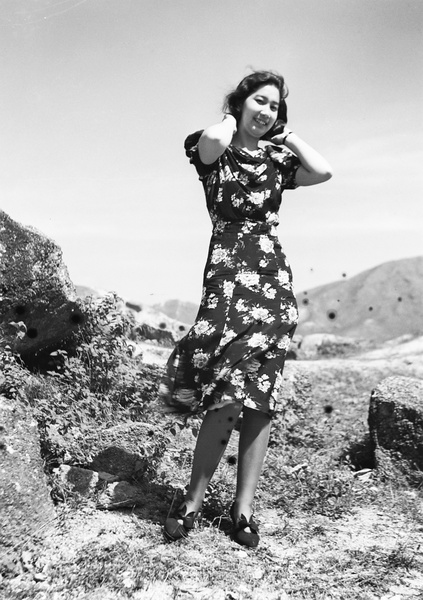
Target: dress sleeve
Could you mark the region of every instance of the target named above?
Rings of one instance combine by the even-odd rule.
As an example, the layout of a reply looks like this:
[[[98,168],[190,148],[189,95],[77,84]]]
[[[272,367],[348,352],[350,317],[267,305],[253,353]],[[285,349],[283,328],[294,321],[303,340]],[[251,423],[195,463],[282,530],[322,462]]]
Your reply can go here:
[[[286,148],[281,146],[269,145],[267,148],[268,153],[277,170],[282,174],[282,185],[283,189],[294,189],[298,187],[296,180],[296,172],[301,163],[298,157]]]
[[[218,165],[218,161],[207,165],[202,162],[199,156],[198,147],[198,142],[204,130],[199,130],[194,133],[190,134],[186,139],[184,143],[185,152],[190,161],[190,163],[194,165],[201,180],[208,175],[214,171],[215,171]]]

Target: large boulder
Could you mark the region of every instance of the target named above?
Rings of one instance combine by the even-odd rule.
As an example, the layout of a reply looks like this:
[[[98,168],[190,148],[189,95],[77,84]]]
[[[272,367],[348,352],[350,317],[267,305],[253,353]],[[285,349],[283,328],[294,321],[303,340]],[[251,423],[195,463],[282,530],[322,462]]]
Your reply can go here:
[[[0,510],[1,516],[0,539],[0,573],[7,575],[16,568],[16,561],[24,543],[28,545],[32,541],[39,541],[46,537],[54,529],[55,511],[49,491],[40,453],[40,446],[37,423],[31,416],[29,409],[18,401],[0,396]]]
[[[392,376],[383,380],[371,393],[369,412],[369,422],[370,434],[375,452],[376,465],[385,475],[390,475],[393,471],[398,470],[406,473],[410,470],[423,471],[423,381],[413,378],[398,376]]]
[[[166,448],[167,442],[163,433],[153,429],[147,424],[136,422],[128,422],[107,428],[91,427],[85,427],[83,433],[77,428],[72,428],[65,434],[60,434],[56,425],[52,425],[47,428],[45,442],[48,453],[58,462],[87,468],[97,472],[105,472],[113,475],[115,480],[137,480],[141,481],[155,475],[156,468]]]
[[[54,242],[32,228],[23,226],[10,218],[7,214],[0,210],[0,346],[10,345],[13,351],[18,353],[29,363],[34,362],[34,357],[43,349],[54,349],[82,324],[83,316],[77,298],[75,288],[69,277],[67,269],[63,262],[61,250]]]

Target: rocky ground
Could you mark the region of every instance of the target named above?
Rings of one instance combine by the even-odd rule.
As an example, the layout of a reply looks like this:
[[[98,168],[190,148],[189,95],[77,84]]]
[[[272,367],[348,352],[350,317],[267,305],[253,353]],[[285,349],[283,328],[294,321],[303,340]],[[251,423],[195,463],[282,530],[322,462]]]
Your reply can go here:
[[[348,451],[355,441],[364,439],[367,429],[367,414],[370,391],[382,378],[395,374],[423,378],[422,339],[413,339],[400,344],[388,344],[355,357],[288,362],[287,376],[293,371],[310,378],[315,422],[312,426],[324,442],[318,447],[279,448],[270,450],[257,499],[256,514],[261,533],[261,542],[257,551],[247,550],[230,541],[227,514],[236,466],[224,460],[211,488],[203,521],[187,540],[173,544],[166,543],[160,530],[173,497],[181,493],[188,477],[193,439],[185,429],[169,446],[161,465],[161,479],[147,484],[144,489],[145,505],[131,510],[100,511],[93,501],[70,497],[56,507],[56,517],[49,525],[49,535],[42,545],[34,537],[19,547],[20,561],[1,583],[0,597],[5,599],[64,600],[172,599],[201,600],[303,599],[308,600],[401,600],[423,598],[423,511],[422,490],[403,481],[382,481],[372,467],[362,468],[349,464]],[[170,350],[146,342],[141,349],[146,362],[163,362]],[[226,452],[227,458],[236,454],[236,431]]]

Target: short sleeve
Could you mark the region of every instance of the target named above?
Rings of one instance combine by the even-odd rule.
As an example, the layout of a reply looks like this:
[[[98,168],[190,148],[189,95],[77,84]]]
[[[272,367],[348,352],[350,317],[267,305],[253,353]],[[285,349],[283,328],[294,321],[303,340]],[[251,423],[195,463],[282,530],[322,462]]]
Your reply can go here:
[[[279,172],[282,174],[282,185],[283,189],[295,189],[299,186],[296,181],[296,172],[301,163],[297,156],[284,147],[272,145],[267,145],[266,149],[270,158]]]
[[[186,139],[184,143],[185,152],[190,161],[190,163],[194,165],[201,180],[208,175],[214,171],[215,171],[218,165],[218,161],[207,165],[202,162],[199,156],[198,147],[198,143],[201,136],[204,130],[199,130],[194,133],[190,134]]]

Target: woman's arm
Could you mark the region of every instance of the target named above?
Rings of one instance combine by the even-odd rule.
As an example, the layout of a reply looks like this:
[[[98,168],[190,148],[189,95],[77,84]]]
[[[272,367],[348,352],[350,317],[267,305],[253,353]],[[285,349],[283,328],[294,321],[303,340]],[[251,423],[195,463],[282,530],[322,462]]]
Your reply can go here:
[[[329,180],[332,176],[332,170],[330,165],[325,158],[305,142],[296,134],[285,127],[282,134],[275,136],[271,139],[271,143],[282,144],[286,146],[295,153],[300,160],[301,164],[296,173],[296,183],[300,186],[307,186],[319,184]]]
[[[232,141],[233,136],[237,129],[236,119],[231,114],[225,114],[222,122],[211,126],[204,130],[198,143],[198,151],[202,163],[207,164],[212,164],[220,157]]]

